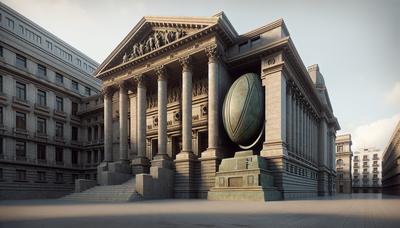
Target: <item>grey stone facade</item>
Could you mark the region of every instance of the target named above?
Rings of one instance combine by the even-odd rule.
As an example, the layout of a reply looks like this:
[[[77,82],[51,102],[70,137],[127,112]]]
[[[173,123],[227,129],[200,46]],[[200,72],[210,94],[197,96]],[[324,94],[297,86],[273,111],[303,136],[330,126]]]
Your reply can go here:
[[[88,57],[5,5],[0,3],[0,130],[0,199],[60,197],[74,190],[74,179],[81,178],[96,179],[96,166],[101,160],[100,146],[88,158],[86,151],[87,142],[82,141],[84,126],[79,115],[80,110],[84,108],[86,100],[93,98],[99,93],[101,82],[91,75],[98,64]]]
[[[336,193],[352,193],[352,157],[353,155],[351,147],[352,143],[351,136],[350,134],[341,135],[337,136],[336,141],[336,170],[337,174],[336,183]]]
[[[391,194],[400,195],[400,121],[399,121],[390,139],[388,144],[383,153],[382,164],[382,192],[386,194]]]

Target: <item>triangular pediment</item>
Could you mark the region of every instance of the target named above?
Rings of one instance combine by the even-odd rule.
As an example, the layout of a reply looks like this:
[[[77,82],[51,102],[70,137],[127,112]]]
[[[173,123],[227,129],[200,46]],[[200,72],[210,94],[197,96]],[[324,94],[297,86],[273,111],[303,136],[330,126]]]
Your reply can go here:
[[[223,13],[222,12],[211,17],[157,17],[151,16],[143,17],[139,22],[103,62],[96,70],[95,75],[98,77],[105,72],[150,53],[155,51],[180,40],[190,36],[200,31],[222,23],[232,32],[232,37],[237,35],[233,28]]]

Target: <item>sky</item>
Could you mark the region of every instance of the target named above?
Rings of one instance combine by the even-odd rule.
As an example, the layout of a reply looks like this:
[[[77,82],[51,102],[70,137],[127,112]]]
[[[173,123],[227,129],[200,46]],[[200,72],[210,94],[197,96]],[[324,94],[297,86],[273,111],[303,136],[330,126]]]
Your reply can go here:
[[[373,1],[341,1],[290,1],[286,0],[208,1],[183,1],[133,0],[127,1],[95,0],[1,0],[6,4],[100,63],[106,58],[143,16],[211,16],[223,10],[239,34],[252,30],[281,18],[285,21],[292,39],[305,65],[318,64],[327,86],[334,112],[342,128],[337,134],[352,133],[353,151],[370,145],[384,150],[400,117],[400,4],[399,0]]]

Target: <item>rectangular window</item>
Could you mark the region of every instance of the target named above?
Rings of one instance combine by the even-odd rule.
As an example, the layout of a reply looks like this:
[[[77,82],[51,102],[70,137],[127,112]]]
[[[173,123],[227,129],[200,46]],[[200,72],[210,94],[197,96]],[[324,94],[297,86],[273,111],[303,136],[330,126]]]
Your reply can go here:
[[[78,152],[74,150],[73,149],[71,156],[71,163],[74,164],[78,164]]]
[[[37,181],[43,182],[46,181],[46,172],[42,171],[38,171],[37,174]]]
[[[37,144],[37,159],[41,161],[45,161],[46,159],[46,145],[42,144]]]
[[[16,112],[16,128],[22,130],[26,130],[26,114],[21,112]]]
[[[78,139],[78,128],[74,126],[72,126],[72,140],[77,141]]]
[[[87,151],[87,163],[91,163],[91,155],[92,157],[91,151]]]
[[[16,66],[22,68],[26,68],[27,66],[27,62],[25,57],[18,54],[16,56]]]
[[[47,71],[46,67],[40,64],[36,65],[38,66],[37,71],[38,76],[45,77],[47,76]]]
[[[91,95],[91,89],[89,87],[85,87],[85,93],[88,97],[89,96]]]
[[[16,154],[17,160],[21,159],[25,159],[26,157],[26,143],[25,141],[21,141],[17,140],[16,143]]]
[[[56,137],[63,137],[64,130],[63,129],[63,123],[59,122],[56,122]]]
[[[63,112],[64,110],[63,102],[63,98],[62,97],[56,96],[56,110],[60,112]]]
[[[77,63],[80,67],[82,64],[80,63],[82,63],[80,59],[77,59]]]
[[[16,170],[16,180],[21,181],[26,181],[26,170]]]
[[[342,145],[340,146],[337,147],[337,152],[343,152],[343,146]]]
[[[37,133],[42,134],[46,134],[46,119],[39,117],[37,119]]]
[[[46,106],[47,105],[46,98],[46,92],[41,90],[38,90],[37,93],[37,103],[42,106]]]
[[[56,73],[56,83],[63,84],[64,83],[63,79],[63,75],[62,75],[58,73]]]
[[[64,177],[63,173],[56,173],[56,182],[59,183],[63,183],[64,181]]]
[[[71,111],[72,115],[76,115],[78,111],[78,103],[74,102],[72,102],[72,110]]]
[[[4,169],[0,168],[0,180],[3,180],[4,176],[3,178],[3,170]]]
[[[63,162],[63,148],[61,147],[56,147],[56,162]]]
[[[0,125],[3,125],[3,107],[0,107]]]
[[[72,83],[72,89],[78,91],[79,89],[78,82],[74,81],[70,82]]]
[[[16,97],[20,100],[26,101],[26,85],[22,83],[18,82],[16,82]]]
[[[4,92],[3,91],[3,76],[0,75],[0,93]]]
[[[3,46],[0,46],[0,57],[3,57]]]
[[[0,137],[0,155],[3,155],[4,151],[3,146],[3,137]]]
[[[46,41],[48,49],[51,50],[52,50],[53,46],[51,42],[50,41]]]

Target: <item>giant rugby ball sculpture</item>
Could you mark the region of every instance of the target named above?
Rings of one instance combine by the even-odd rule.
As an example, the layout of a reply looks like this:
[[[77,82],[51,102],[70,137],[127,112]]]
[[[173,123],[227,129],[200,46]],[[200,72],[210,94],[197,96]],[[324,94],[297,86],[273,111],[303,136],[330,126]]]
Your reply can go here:
[[[223,105],[223,121],[224,127],[230,139],[237,144],[243,149],[249,149],[255,145],[261,137],[264,127],[264,103],[262,87],[260,77],[254,73],[246,73],[238,78],[231,86],[225,98]]]

